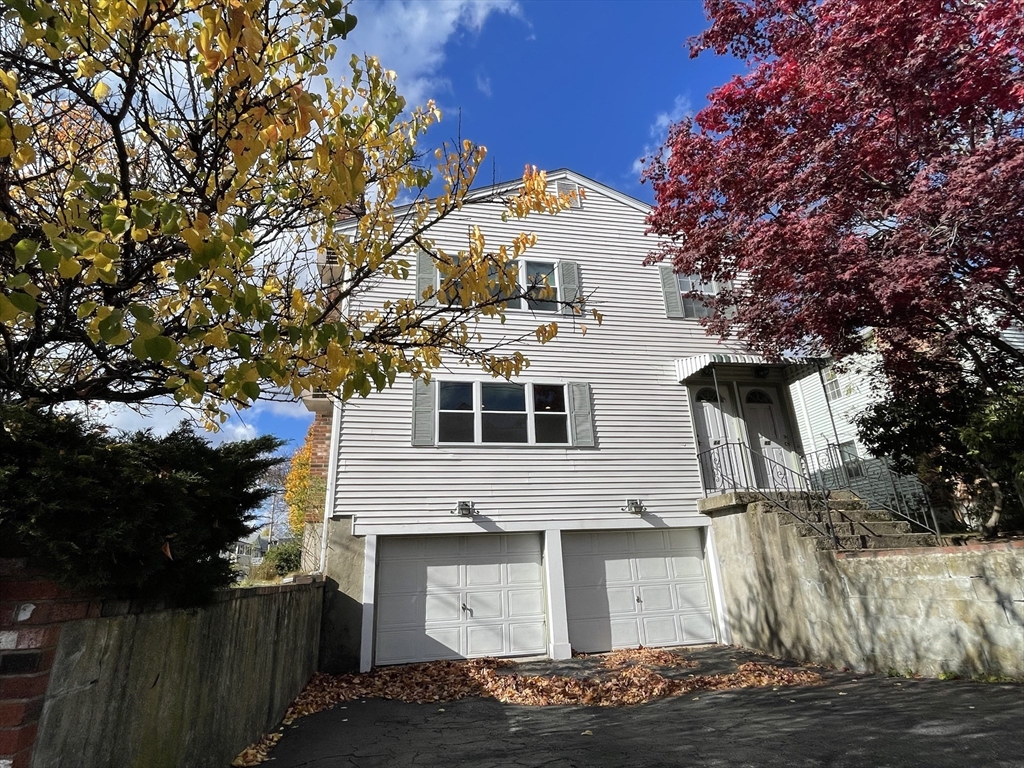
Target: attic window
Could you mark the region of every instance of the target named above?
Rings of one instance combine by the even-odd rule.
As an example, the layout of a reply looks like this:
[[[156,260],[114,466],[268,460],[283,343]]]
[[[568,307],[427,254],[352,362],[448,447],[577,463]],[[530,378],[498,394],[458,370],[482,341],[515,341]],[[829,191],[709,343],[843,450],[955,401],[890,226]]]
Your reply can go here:
[[[567,194],[574,195],[572,202],[570,207],[574,209],[582,208],[582,203],[579,186],[574,182],[567,180],[559,180],[555,182],[555,191],[557,195]]]

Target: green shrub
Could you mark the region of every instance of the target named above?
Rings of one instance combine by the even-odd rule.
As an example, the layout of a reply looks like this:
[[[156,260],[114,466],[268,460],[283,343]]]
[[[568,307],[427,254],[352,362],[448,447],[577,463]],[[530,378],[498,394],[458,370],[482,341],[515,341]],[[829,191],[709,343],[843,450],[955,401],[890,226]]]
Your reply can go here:
[[[276,544],[269,548],[264,559],[264,563],[271,563],[277,575],[283,576],[301,569],[301,543],[297,538]]]
[[[118,597],[162,600],[182,606],[207,602],[215,588],[229,585],[234,580],[230,564],[222,554],[231,543],[251,532],[252,511],[270,493],[258,485],[262,474],[282,460],[271,455],[282,443],[271,436],[213,446],[184,423],[164,438],[142,431],[117,438],[75,416],[51,414],[14,407],[0,408],[0,554],[27,556],[48,570],[54,579],[81,591]]]

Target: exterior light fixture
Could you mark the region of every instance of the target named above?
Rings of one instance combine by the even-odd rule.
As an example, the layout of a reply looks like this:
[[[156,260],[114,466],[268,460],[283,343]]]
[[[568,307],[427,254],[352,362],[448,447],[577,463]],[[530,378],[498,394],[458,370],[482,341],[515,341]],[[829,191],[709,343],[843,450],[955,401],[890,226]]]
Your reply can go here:
[[[621,509],[623,511],[638,515],[641,515],[648,512],[641,499],[626,499],[626,506]]]
[[[455,514],[461,516],[470,517],[476,514],[475,503],[471,501],[458,501],[456,508],[450,511],[451,514]]]

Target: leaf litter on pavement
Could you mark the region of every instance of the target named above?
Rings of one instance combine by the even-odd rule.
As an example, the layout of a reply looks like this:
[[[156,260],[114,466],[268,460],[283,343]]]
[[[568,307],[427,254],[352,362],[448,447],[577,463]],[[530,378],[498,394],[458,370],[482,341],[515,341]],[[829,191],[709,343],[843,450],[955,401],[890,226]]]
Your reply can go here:
[[[287,726],[300,717],[328,709],[342,702],[375,698],[422,704],[454,701],[470,697],[493,698],[503,703],[530,706],[628,706],[699,691],[820,684],[823,680],[819,673],[803,669],[786,668],[763,662],[740,663],[734,673],[667,677],[651,668],[692,668],[698,665],[676,652],[640,647],[591,656],[580,654],[575,657],[600,659],[600,669],[592,676],[520,674],[510,670],[517,662],[505,659],[485,658],[457,661],[440,661],[379,668],[364,674],[329,675],[317,672],[288,709],[282,723]],[[264,762],[281,735],[279,731],[268,735],[242,752],[232,766],[252,766]]]

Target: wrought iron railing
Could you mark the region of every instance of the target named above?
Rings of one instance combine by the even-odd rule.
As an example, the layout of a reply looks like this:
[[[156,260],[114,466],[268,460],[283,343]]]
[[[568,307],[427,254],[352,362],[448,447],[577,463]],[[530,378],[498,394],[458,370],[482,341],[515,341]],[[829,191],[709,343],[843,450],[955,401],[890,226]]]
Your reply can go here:
[[[824,537],[836,548],[839,544],[832,518],[830,503],[831,489],[824,486],[817,487],[807,475],[769,457],[751,450],[746,444],[736,441],[726,441],[697,454],[706,491],[744,491],[756,493],[764,500],[786,512]]]
[[[923,485],[916,477],[899,474],[893,470],[887,458],[863,458],[853,455],[839,446],[830,443],[825,449],[807,454],[804,459],[809,479],[820,487],[833,490],[847,489],[876,508],[883,509],[898,518],[910,523],[914,532],[926,532],[941,537],[936,518]]]

